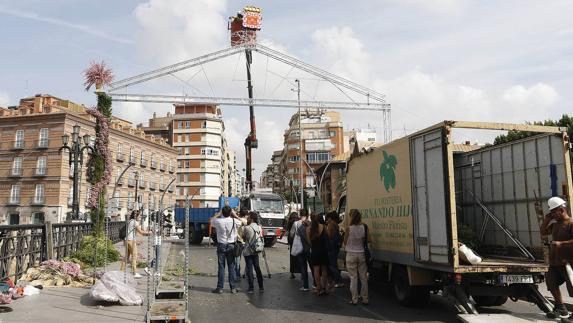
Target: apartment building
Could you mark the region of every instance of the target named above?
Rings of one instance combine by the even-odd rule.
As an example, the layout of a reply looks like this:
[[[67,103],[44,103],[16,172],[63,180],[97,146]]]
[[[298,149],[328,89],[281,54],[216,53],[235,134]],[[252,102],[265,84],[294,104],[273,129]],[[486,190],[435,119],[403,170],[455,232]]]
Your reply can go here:
[[[236,160],[235,155],[227,146],[224,131],[225,130],[220,108],[216,105],[194,104],[183,104],[175,106],[175,112],[164,117],[155,117],[149,121],[149,127],[140,127],[147,133],[152,133],[162,127],[162,133],[171,133],[170,142],[177,151],[177,187],[176,196],[177,204],[181,206],[185,205],[185,197],[189,196],[193,207],[217,207],[220,196],[232,196],[237,195],[236,184]],[[163,126],[169,120],[168,130]]]
[[[292,116],[289,123],[289,128],[285,131],[283,152],[281,156],[273,154],[273,164],[283,171],[281,178],[284,182],[292,180],[293,186],[306,188],[315,186],[316,178],[316,171],[323,163],[327,162],[337,155],[343,152],[344,148],[344,136],[342,123],[339,113],[334,111],[316,110],[302,111],[301,116],[297,113]],[[301,172],[304,181],[300,184]],[[299,119],[302,133],[299,132]],[[302,168],[300,162],[302,157]]]
[[[60,152],[60,148],[63,144],[62,138],[63,134],[71,134],[74,126],[80,126],[80,138],[88,134],[88,145],[95,145],[95,120],[85,112],[84,106],[49,95],[38,95],[20,100],[19,106],[8,109],[0,108],[0,157],[3,161],[0,165],[0,224],[15,224],[40,223],[45,221],[64,222],[72,211],[73,181],[73,165],[69,161],[69,156],[66,150]],[[111,122],[109,147],[113,157],[112,181],[107,189],[111,215],[123,215],[137,207],[135,193],[137,185],[137,195],[145,211],[158,209],[160,197],[164,194],[163,205],[169,205],[175,202],[174,187],[166,185],[175,177],[176,151],[163,140],[134,128],[130,122],[114,117]],[[84,163],[80,172],[79,198],[81,214],[90,210],[85,205],[91,189],[86,177],[87,162],[89,158],[85,154]],[[112,195],[117,179],[130,162],[132,165],[118,184],[113,199]]]

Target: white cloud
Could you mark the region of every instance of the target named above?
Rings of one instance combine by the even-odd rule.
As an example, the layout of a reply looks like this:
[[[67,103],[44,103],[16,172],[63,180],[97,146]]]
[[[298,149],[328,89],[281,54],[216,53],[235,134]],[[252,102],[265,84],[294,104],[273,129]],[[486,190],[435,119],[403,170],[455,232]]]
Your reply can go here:
[[[558,94],[554,88],[544,83],[539,83],[528,88],[522,85],[516,85],[504,91],[503,96],[504,101],[512,105],[517,105],[536,106],[539,108],[545,108],[556,103],[559,98]]]
[[[8,93],[0,91],[0,107],[6,107],[10,105],[11,104],[10,99],[10,97]]]
[[[156,61],[162,64],[171,64],[221,49],[226,39],[226,0],[149,0],[149,2],[138,5],[134,12],[136,18],[141,28],[137,36],[137,43],[140,53],[147,59]]]
[[[118,117],[129,121],[135,124],[134,126],[140,123],[146,124],[153,113],[157,107],[157,105],[145,105],[139,102],[114,102],[113,105],[113,114]]]
[[[97,29],[97,28],[83,24],[73,23],[65,20],[48,17],[41,16],[36,13],[32,12],[17,10],[13,10],[5,8],[0,8],[0,13],[20,18],[32,20],[49,24],[55,25],[69,29],[80,31],[80,32],[94,36],[119,43],[126,44],[132,44],[135,42],[133,40],[120,37],[113,35]]]
[[[355,36],[353,31],[349,26],[343,27],[333,27],[316,30],[311,37],[316,47],[313,53],[315,57],[320,59],[321,64],[328,64],[332,71],[356,81],[366,81],[368,73],[368,68],[370,55],[365,51],[363,43]]]

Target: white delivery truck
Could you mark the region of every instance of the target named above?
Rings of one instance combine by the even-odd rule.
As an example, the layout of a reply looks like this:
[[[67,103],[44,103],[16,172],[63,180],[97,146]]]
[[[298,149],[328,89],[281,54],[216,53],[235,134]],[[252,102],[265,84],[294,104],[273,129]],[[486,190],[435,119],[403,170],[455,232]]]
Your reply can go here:
[[[284,211],[284,199],[279,195],[262,189],[258,189],[242,197],[241,198],[241,209],[245,208],[249,211],[255,211],[259,216],[259,224],[262,226],[266,247],[272,247],[276,242],[278,237],[282,235],[285,218]]]
[[[541,126],[451,121],[445,121],[426,129],[365,152],[355,153],[348,162],[346,197],[341,199],[340,210],[345,210],[344,227],[348,222],[349,209],[358,209],[369,228],[372,239],[373,271],[371,277],[391,283],[396,298],[401,304],[412,305],[427,302],[430,292],[440,293],[452,301],[461,313],[477,313],[475,304],[484,306],[501,305],[509,299],[523,299],[534,303],[545,312],[553,307],[539,292],[537,285],[543,281],[548,265],[544,257],[544,246],[539,228],[539,215],[547,211],[546,200],[554,195],[572,201],[569,139],[563,128]],[[533,136],[503,144],[478,147],[454,144],[452,136],[455,129],[479,129],[485,131],[514,130],[533,132]],[[468,243],[472,238],[475,250],[484,260],[474,265],[463,261],[460,252],[461,243]],[[538,209],[542,200],[543,210]]]

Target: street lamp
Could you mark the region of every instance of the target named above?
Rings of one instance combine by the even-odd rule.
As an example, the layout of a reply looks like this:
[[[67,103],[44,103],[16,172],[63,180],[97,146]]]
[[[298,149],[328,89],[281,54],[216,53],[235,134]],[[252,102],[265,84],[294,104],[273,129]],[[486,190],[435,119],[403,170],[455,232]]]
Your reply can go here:
[[[69,158],[69,165],[74,167],[73,179],[72,212],[72,220],[76,220],[79,219],[79,194],[80,170],[80,166],[83,166],[83,161],[84,151],[88,150],[88,154],[94,154],[93,148],[89,146],[90,135],[86,134],[83,137],[83,147],[80,138],[80,133],[81,127],[78,125],[74,125],[72,133],[72,139],[71,146],[69,141],[70,137],[67,133],[62,136],[62,145],[59,150],[60,154],[64,150],[68,150]]]

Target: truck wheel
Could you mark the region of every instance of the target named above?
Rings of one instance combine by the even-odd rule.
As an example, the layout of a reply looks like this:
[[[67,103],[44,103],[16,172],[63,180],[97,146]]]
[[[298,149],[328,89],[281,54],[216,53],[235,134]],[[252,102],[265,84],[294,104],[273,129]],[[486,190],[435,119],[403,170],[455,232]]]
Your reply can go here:
[[[274,238],[266,239],[265,240],[265,247],[268,248],[273,247],[275,244],[277,240],[277,237],[272,237]]]
[[[406,306],[423,306],[427,304],[429,299],[430,293],[429,288],[424,286],[410,286],[409,280],[406,268],[402,267],[396,267],[393,271],[392,280],[394,295],[399,304]]]
[[[203,239],[203,235],[201,230],[197,230],[194,226],[190,226],[190,244],[194,244],[196,245],[201,244],[201,243]]]
[[[473,300],[475,301],[478,306],[500,306],[506,303],[508,299],[508,296],[472,296]]]

